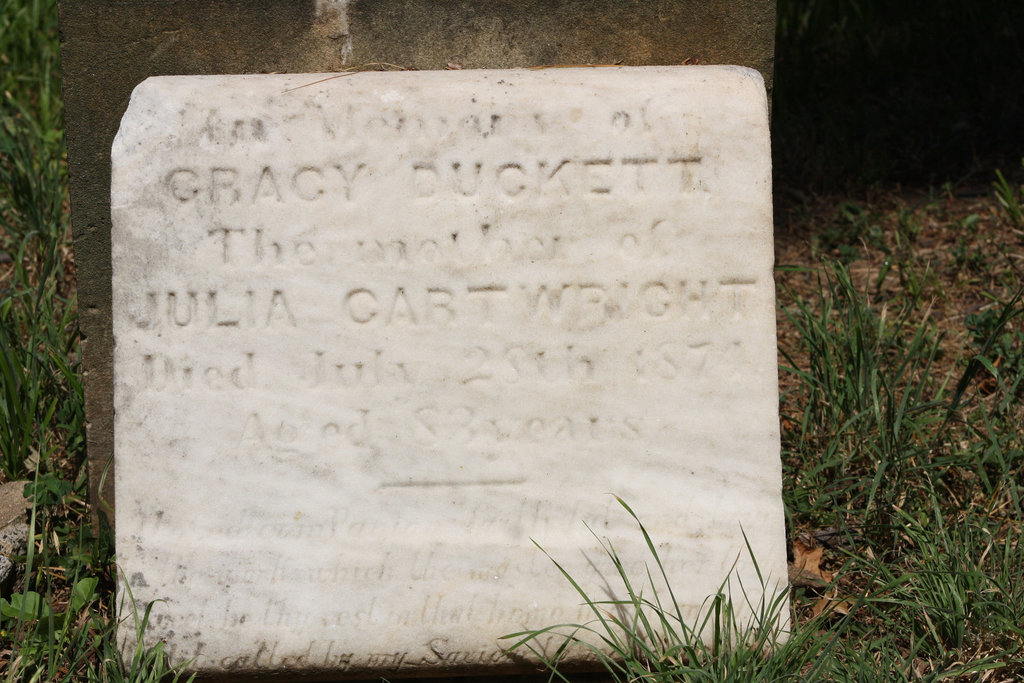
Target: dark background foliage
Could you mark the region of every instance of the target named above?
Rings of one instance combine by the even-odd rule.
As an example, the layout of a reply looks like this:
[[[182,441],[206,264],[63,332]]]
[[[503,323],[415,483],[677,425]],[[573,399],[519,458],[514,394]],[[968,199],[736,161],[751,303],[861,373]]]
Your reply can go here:
[[[920,185],[964,182],[990,182],[992,168],[1019,169],[1024,147],[1024,2],[1013,0],[779,0],[773,123],[776,179],[780,185],[812,190],[839,190],[885,182]]]

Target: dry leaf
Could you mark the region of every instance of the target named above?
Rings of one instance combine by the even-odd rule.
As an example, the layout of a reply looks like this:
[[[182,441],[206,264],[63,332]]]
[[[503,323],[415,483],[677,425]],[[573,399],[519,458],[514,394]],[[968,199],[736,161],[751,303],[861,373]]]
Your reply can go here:
[[[792,545],[793,561],[788,567],[789,578],[792,585],[806,587],[825,587],[833,580],[833,574],[820,568],[824,548],[818,545],[811,536],[801,533],[794,541]]]
[[[819,598],[812,607],[812,616],[816,617],[827,611],[830,615],[839,616],[845,616],[849,614],[853,606],[852,601],[845,599],[838,599],[835,595]]]

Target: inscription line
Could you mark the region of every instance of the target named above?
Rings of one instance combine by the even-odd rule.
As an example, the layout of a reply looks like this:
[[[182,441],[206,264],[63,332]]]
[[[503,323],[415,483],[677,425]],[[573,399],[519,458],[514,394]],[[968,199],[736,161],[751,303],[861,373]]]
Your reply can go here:
[[[437,480],[433,481],[429,480],[409,481],[385,482],[380,483],[378,488],[405,488],[428,487],[452,487],[475,486],[488,486],[519,485],[528,482],[526,478],[512,479],[474,480],[461,481],[457,480]]]

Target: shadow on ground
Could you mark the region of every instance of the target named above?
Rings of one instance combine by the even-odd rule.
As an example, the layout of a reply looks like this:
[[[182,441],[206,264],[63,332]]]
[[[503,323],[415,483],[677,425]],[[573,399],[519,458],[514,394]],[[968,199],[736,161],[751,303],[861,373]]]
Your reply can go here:
[[[995,168],[1019,174],[1024,153],[1024,3],[1014,0],[948,0],[893,2],[886,0],[778,0],[779,18],[773,120],[773,141],[776,185],[784,192],[819,193],[848,192],[882,184],[924,187],[952,183],[955,187],[990,186]]]

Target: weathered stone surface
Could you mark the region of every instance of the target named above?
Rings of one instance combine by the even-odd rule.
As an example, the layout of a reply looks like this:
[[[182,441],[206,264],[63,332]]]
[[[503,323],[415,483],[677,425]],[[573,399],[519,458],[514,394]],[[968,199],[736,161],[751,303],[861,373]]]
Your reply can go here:
[[[629,501],[656,540],[683,610],[692,615],[733,568],[756,605],[760,588],[742,539],[744,531],[773,591],[786,575],[779,455],[769,148],[765,91],[757,72],[737,67],[652,67],[266,76],[159,78],[137,87],[113,147],[112,189],[118,561],[139,605],[158,598],[149,638],[165,638],[172,656],[209,672],[289,670],[344,676],[403,675],[522,669],[524,664],[503,654],[495,638],[516,630],[587,618],[577,596],[531,540],[551,551],[573,575],[602,595],[615,573],[583,522],[612,539],[634,575],[643,576],[644,543],[610,493]]]
[[[11,560],[13,556],[22,555],[27,549],[28,532],[27,513],[30,504],[24,497],[23,493],[26,481],[14,481],[0,485],[0,595],[8,596],[14,584],[22,573],[22,568]]]
[[[24,498],[24,490],[27,481],[13,481],[0,485],[0,528],[18,521],[27,521],[27,511],[31,505],[29,501]]]
[[[113,512],[112,350],[110,280],[109,149],[133,87],[150,75],[330,71],[377,61],[415,69],[444,69],[449,62],[468,68],[502,68],[557,64],[679,64],[685,60],[750,66],[762,72],[771,92],[775,3],[769,0],[652,0],[640,3],[617,0],[575,0],[571,3],[542,0],[174,0],[59,0],[72,212],[84,357],[91,499],[96,512]]]

